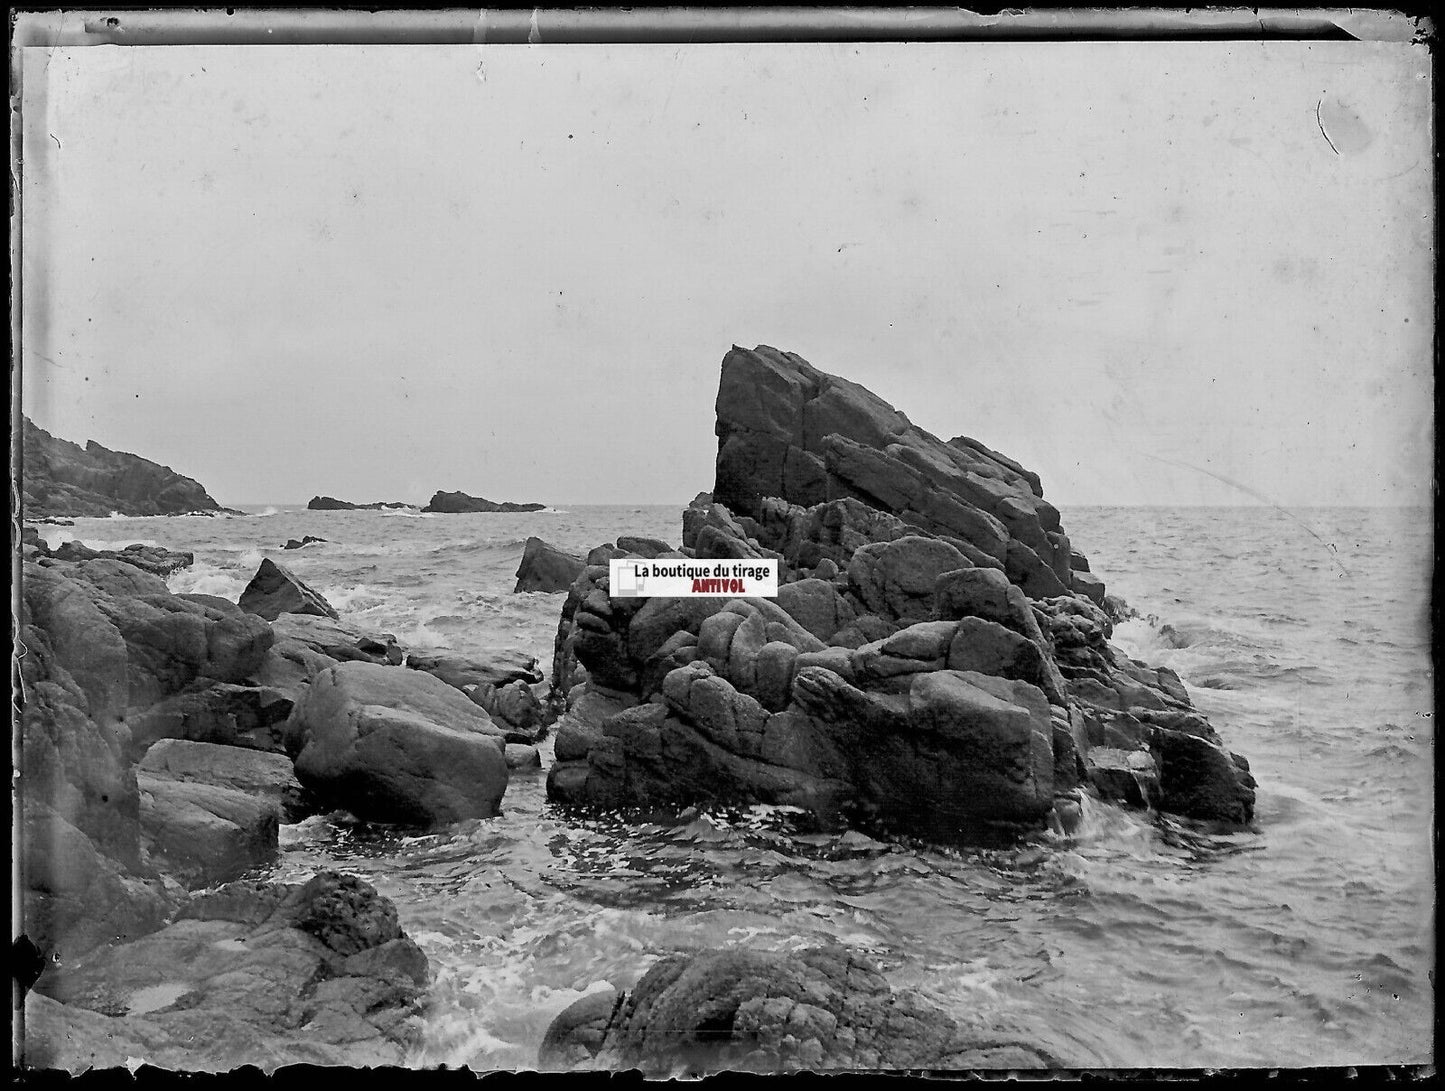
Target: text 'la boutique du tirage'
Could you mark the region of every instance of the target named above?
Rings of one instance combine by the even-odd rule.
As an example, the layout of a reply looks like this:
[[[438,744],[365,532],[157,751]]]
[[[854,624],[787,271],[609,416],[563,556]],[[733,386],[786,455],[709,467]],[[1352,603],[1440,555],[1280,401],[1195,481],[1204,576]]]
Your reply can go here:
[[[705,559],[696,560],[622,558],[609,560],[610,593],[615,597],[644,597],[737,596],[776,597],[778,586],[778,563],[776,559],[719,560]]]

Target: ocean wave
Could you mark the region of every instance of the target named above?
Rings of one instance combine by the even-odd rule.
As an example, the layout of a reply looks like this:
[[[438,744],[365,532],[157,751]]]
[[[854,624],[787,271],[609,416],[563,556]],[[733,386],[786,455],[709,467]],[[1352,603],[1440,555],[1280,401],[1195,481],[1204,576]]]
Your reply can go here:
[[[502,552],[511,553],[524,547],[526,543],[527,538],[515,538],[506,540],[490,539],[477,540],[466,539],[455,542],[444,543],[428,551],[431,554],[460,553]]]
[[[351,586],[318,588],[322,595],[338,612],[360,612],[392,604],[395,599],[394,593],[365,584]]]
[[[202,561],[198,561],[191,566],[172,573],[165,582],[172,592],[178,594],[204,594],[238,602],[255,571],[251,569],[243,574],[234,568],[219,566]]]

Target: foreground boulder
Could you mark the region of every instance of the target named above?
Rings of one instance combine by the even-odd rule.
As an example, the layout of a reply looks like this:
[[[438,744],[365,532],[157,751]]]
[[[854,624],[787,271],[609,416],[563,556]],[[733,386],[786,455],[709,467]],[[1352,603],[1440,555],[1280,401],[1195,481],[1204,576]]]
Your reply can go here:
[[[235,883],[192,898],[169,926],[143,938],[101,950],[75,964],[44,973],[26,1002],[26,1065],[70,1070],[116,1067],[139,1060],[168,1069],[222,1071],[253,1063],[267,1070],[290,1063],[366,1066],[401,1063],[419,1035],[419,1008],[430,976],[426,957],[400,927],[394,906],[361,880],[326,871],[304,884]]]
[[[16,847],[23,857],[25,886],[20,907],[23,931],[37,947],[64,965],[97,946],[134,939],[160,928],[175,908],[179,891],[150,872],[145,874],[137,858],[128,863],[105,851],[104,842],[87,834],[39,799],[26,798],[22,805],[21,843]],[[138,858],[139,842],[135,825],[129,826],[129,834],[137,839],[130,852]]]
[[[293,773],[290,760],[284,756],[207,743],[165,739],[150,747],[137,767],[142,834],[152,859],[163,858],[170,872],[195,886],[230,880],[276,856],[280,821],[296,821],[307,813],[305,795]]]
[[[264,558],[254,576],[241,595],[239,602],[241,609],[269,620],[274,620],[283,613],[324,616],[334,620],[338,618],[337,613],[323,597],[307,585],[291,571],[268,558]]]
[[[305,790],[295,776],[291,760],[283,754],[177,739],[165,739],[156,743],[144,754],[137,767],[138,773],[238,791],[268,802],[286,822],[297,822],[312,812]]]
[[[422,511],[430,513],[498,513],[531,512],[543,510],[546,505],[538,503],[495,502],[461,492],[437,491]]]
[[[486,712],[453,687],[426,673],[352,661],[327,668],[314,679],[297,702],[286,727],[287,748],[296,755],[295,770],[302,783],[327,802],[372,820],[429,825],[497,815],[507,781],[504,733],[495,726]]]
[[[27,797],[44,802],[75,828],[96,839],[101,849],[124,863],[138,861],[138,794],[127,754],[129,717],[200,682],[239,683],[260,666],[273,640],[269,625],[223,600],[172,595],[162,580],[131,565],[103,558],[72,563],[43,558],[25,565],[22,573],[21,670],[27,697],[22,718],[23,766]]]
[[[19,667],[25,699],[21,719],[23,797],[21,811],[25,873],[22,928],[41,950],[69,960],[98,945],[130,939],[159,927],[181,893],[176,880],[197,877],[183,861],[170,873],[157,868],[168,863],[156,844],[181,827],[159,816],[163,810],[184,811],[212,833],[220,830],[222,803],[203,818],[179,798],[194,791],[165,782],[160,808],[146,772],[137,777],[134,724],[159,733],[185,719],[155,712],[158,706],[188,698],[203,704],[211,686],[248,691],[247,680],[268,655],[273,637],[268,623],[221,599],[171,594],[164,581],[128,556],[65,559],[37,553],[22,569]],[[230,829],[253,847],[240,854],[247,859],[263,858],[274,843],[274,808],[241,796],[233,813],[250,816]],[[184,835],[170,841],[183,856],[193,843]]]
[[[538,1054],[542,1069],[593,1068],[637,1068],[648,1074],[687,1074],[726,1070],[769,1072],[806,1069],[1039,1069],[1056,1063],[1044,1052],[998,1031],[969,1031],[912,992],[894,992],[872,964],[835,944],[794,954],[725,950],[670,956],[652,966],[628,995],[609,991],[585,997],[555,1017]]]
[[[516,575],[518,579],[513,592],[553,592],[566,591],[581,572],[584,566],[583,559],[552,546],[533,535],[527,539]]]
[[[28,517],[57,516],[107,517],[114,512],[129,516],[173,515],[194,512],[214,512],[223,510],[198,482],[159,464],[133,454],[109,450],[92,440],[84,447],[53,436],[23,417],[23,509]]]
[[[273,858],[278,847],[279,810],[274,803],[233,789],[142,772],[137,774],[141,798],[141,825],[150,859],[163,858],[170,873],[181,877],[190,886],[201,886],[238,877],[248,869]]]

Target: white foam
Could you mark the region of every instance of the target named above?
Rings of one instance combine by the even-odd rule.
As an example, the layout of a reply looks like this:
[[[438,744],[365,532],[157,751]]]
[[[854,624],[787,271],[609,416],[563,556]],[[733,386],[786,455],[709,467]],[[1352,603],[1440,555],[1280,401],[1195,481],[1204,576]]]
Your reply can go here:
[[[172,573],[166,581],[171,591],[178,594],[205,594],[238,602],[250,580],[250,574],[239,575],[233,570],[198,561],[191,566]]]

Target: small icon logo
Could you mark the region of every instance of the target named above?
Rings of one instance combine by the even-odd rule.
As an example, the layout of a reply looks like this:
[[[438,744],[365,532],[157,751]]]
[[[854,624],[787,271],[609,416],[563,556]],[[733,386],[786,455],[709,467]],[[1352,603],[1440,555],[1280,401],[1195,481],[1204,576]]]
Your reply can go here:
[[[630,566],[624,566],[618,568],[616,584],[610,589],[613,595],[619,597],[637,597],[642,595],[645,578],[637,572],[635,568]]]

